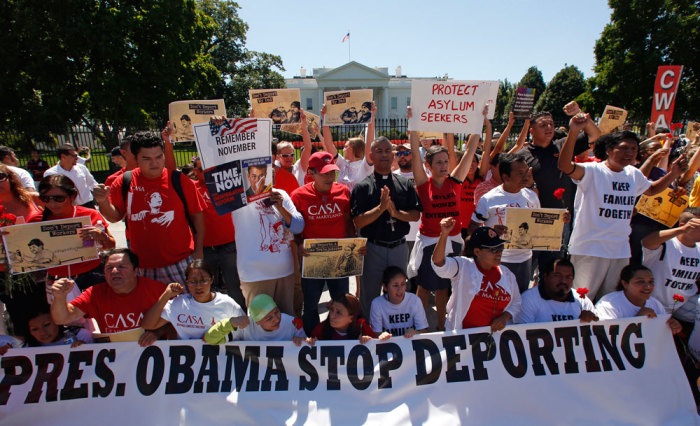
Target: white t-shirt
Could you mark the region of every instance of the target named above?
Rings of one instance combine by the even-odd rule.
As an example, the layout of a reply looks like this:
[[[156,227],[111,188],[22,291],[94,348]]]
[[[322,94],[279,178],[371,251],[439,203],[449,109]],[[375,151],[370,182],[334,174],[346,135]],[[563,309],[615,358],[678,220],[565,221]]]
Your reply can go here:
[[[623,291],[617,291],[608,294],[602,297],[595,306],[595,308],[600,320],[634,317],[641,308],[633,304],[628,300]],[[652,296],[645,303],[645,307],[653,310],[658,315],[665,315],[666,313],[662,304]]]
[[[66,176],[72,180],[78,190],[78,195],[76,199],[76,204],[81,205],[93,200],[92,189],[97,186],[97,183],[87,168],[81,164],[77,164],[72,167],[71,170],[66,170],[61,167],[60,163],[44,171],[44,177],[58,174]]]
[[[292,173],[297,180],[298,184],[302,187],[305,183],[305,178],[307,171],[302,169],[300,161],[300,159],[293,164],[292,171]]]
[[[578,186],[574,202],[575,218],[569,249],[571,254],[593,256],[610,259],[630,258],[631,254],[628,241],[631,229],[630,222],[636,198],[647,190],[651,184],[639,170],[629,165],[619,172],[614,172],[602,163],[583,163],[577,165],[585,169],[584,177],[580,180],[573,180]]]
[[[368,164],[365,158],[352,162],[348,162],[342,155],[338,154],[335,163],[340,169],[337,176],[337,182],[346,185],[351,191],[356,184],[367,176],[373,173],[374,169],[373,165]]]
[[[294,266],[290,242],[293,235],[302,232],[304,225],[303,218],[285,191],[274,189],[283,195],[283,205],[292,215],[292,221],[289,228],[285,225],[285,221],[275,206],[265,206],[264,202],[266,198],[258,200],[234,211],[232,215],[236,232],[236,241],[239,248],[237,256],[237,266],[241,281],[252,282],[281,278],[293,274]]]
[[[279,329],[272,331],[267,331],[258,325],[249,317],[250,323],[246,328],[236,330],[232,332],[232,340],[253,341],[291,341],[293,337],[300,337],[305,338],[307,337],[304,331],[301,320],[295,318],[287,314],[281,313],[281,319]]]
[[[180,340],[195,339],[201,339],[209,328],[213,325],[222,320],[246,315],[239,305],[229,296],[219,293],[215,293],[215,297],[212,301],[205,303],[197,302],[191,294],[183,294],[167,302],[160,317],[170,322],[176,330]]]
[[[683,245],[676,237],[665,243],[666,248],[662,261],[660,257],[664,250],[663,245],[655,250],[643,249],[643,264],[649,268],[653,273],[655,285],[652,295],[664,305],[666,312],[670,314],[674,309],[678,309],[683,303],[676,302],[674,307],[673,296],[677,294],[683,296],[686,301],[697,292],[696,280],[700,274],[700,246],[688,247]]]
[[[522,189],[517,193],[511,193],[504,190],[503,185],[499,185],[482,196],[479,200],[472,216],[472,221],[491,227],[495,225],[506,225],[506,210],[508,207],[513,208],[540,208],[540,203],[536,193],[531,190],[526,188]],[[532,257],[532,250],[526,249],[507,249],[503,251],[501,262],[506,263],[521,263],[526,261]]]
[[[409,232],[405,237],[407,241],[415,241],[419,231],[420,220],[409,222],[410,228]],[[408,179],[415,184],[415,181],[413,176],[413,172],[402,172],[399,168],[393,172],[396,175],[404,177]]]
[[[581,298],[572,290],[569,294],[567,300],[562,302],[543,297],[541,287],[538,285],[526,291],[522,294],[521,308],[520,313],[514,322],[519,323],[533,323],[562,321],[578,319],[584,310],[595,312],[594,304],[586,297]]]
[[[21,182],[23,188],[35,189],[35,183],[31,174],[26,170],[18,167],[12,166],[6,165],[13,173],[17,174]]]
[[[419,298],[414,293],[406,292],[403,301],[398,304],[393,304],[383,295],[376,297],[372,302],[370,312],[370,324],[374,332],[378,335],[384,331],[391,333],[394,336],[403,336],[408,327],[417,330],[427,329],[429,325],[427,321],[425,311]]]

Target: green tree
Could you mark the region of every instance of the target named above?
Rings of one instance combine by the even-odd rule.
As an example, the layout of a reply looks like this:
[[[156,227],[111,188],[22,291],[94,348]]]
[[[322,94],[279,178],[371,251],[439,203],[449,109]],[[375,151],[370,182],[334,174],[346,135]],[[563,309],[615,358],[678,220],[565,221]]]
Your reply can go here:
[[[517,87],[535,88],[535,97],[534,102],[536,104],[546,87],[541,71],[535,66],[531,66],[526,73],[521,79],[518,84],[514,86],[513,91],[517,90]],[[505,112],[505,118],[507,121],[507,114],[512,110],[515,99],[514,92],[513,95],[509,100]]]
[[[514,95],[515,90],[513,84],[506,79],[502,81],[499,80],[499,87],[498,91],[496,104],[496,108],[494,112],[494,119],[499,121],[503,121],[507,122],[509,110],[508,111],[507,107],[511,99]]]
[[[700,85],[698,78],[698,62],[700,43],[700,0],[641,0],[635,1],[609,0],[609,6],[613,10],[610,21],[603,30],[595,46],[596,64],[594,68],[596,75],[589,80],[587,92],[581,97],[582,105],[589,111],[602,111],[606,103],[630,110],[630,120],[642,122],[650,118],[655,78],[659,65],[683,65],[684,69],[676,102],[674,116],[677,120],[681,118],[695,118],[700,107],[700,99],[697,95]]]
[[[562,110],[563,106],[570,101],[575,99],[580,95],[585,92],[586,86],[583,74],[575,65],[566,66],[555,75],[549,83],[537,102],[535,106],[535,111],[550,111],[555,120],[565,120],[567,116]]]

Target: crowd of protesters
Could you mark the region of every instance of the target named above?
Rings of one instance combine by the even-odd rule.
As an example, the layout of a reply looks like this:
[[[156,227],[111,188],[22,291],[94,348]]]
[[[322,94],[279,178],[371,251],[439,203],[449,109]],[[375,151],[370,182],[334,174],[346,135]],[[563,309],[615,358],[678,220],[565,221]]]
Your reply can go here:
[[[589,322],[626,317],[666,315],[680,356],[696,395],[700,355],[698,280],[700,276],[700,138],[689,139],[649,125],[642,136],[625,127],[603,135],[589,115],[572,102],[562,107],[571,118],[568,128],[555,129],[551,113],[539,112],[526,120],[515,145],[506,151],[506,141],[514,123],[512,116],[503,132],[495,135],[484,110],[484,134],[469,135],[461,147],[453,134],[422,140],[412,131],[407,142],[396,145],[384,136],[375,137],[373,119],[369,120],[366,138],[350,138],[339,153],[327,125],[319,133],[323,150],[317,151],[303,125],[304,148],[297,162],[292,144],[273,140],[273,186],[264,188],[266,168],[248,169],[248,204],[228,215],[218,215],[205,185],[201,160],[177,170],[168,127],[160,135],[141,131],[127,136],[111,154],[121,170],[97,184],[71,144],[58,147],[59,162],[51,167],[34,150],[27,171],[19,168],[12,148],[0,147],[0,203],[4,225],[87,216],[93,226],[81,230],[81,238],[96,242],[103,259],[12,276],[4,267],[2,300],[9,315],[12,336],[2,336],[0,353],[12,347],[91,343],[93,331],[116,333],[139,329],[138,342],[144,347],[160,339],[202,339],[213,345],[233,340],[284,340],[313,345],[316,340],[410,338],[419,333],[487,326],[498,332],[511,324],[571,320]],[[356,294],[351,294],[348,278],[300,278],[300,264],[307,253],[304,239],[364,237],[368,243],[356,254],[364,257]],[[507,208],[566,208],[561,251],[540,251],[527,245],[527,224],[516,230],[505,227]],[[673,227],[636,213],[635,205],[641,195],[656,197],[669,189],[675,197],[689,196],[689,203]],[[116,248],[108,223],[125,221],[128,247]],[[319,302],[326,287],[331,295],[326,320],[319,317]],[[37,243],[33,255],[34,263],[51,263]],[[350,270],[357,259],[353,253],[341,261]],[[508,243],[524,248],[503,248]]]

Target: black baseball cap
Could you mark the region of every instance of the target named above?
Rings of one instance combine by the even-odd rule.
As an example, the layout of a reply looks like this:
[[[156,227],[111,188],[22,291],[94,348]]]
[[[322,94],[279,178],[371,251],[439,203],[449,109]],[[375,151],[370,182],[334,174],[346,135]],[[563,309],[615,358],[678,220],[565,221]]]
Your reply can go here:
[[[497,247],[506,243],[510,241],[501,239],[496,231],[492,228],[483,226],[476,229],[471,236],[470,240],[470,244],[472,248],[492,248]]]
[[[124,157],[123,156],[119,147],[117,147],[113,149],[109,155],[111,156],[109,157],[120,156]]]

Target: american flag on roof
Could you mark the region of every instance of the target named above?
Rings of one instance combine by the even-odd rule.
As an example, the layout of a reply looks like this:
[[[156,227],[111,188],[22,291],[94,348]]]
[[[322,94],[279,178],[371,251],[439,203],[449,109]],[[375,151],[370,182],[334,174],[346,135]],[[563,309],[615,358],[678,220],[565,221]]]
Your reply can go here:
[[[342,42],[343,43],[350,38],[350,34],[349,32],[343,37]]]

